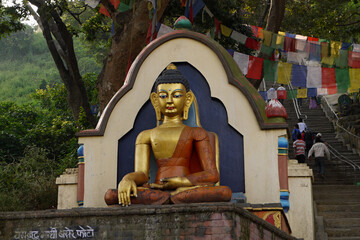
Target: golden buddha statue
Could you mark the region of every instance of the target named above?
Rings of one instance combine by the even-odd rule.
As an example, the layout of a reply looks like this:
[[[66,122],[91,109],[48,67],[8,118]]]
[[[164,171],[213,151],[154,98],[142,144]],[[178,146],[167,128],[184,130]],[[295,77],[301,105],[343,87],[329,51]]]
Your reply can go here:
[[[214,186],[219,180],[219,173],[216,166],[214,152],[211,146],[208,133],[201,127],[190,127],[183,124],[183,120],[188,118],[189,109],[195,97],[190,89],[187,79],[177,70],[175,65],[170,64],[157,79],[155,83],[156,92],[151,93],[151,102],[155,109],[157,120],[163,123],[152,129],[141,132],[136,139],[135,154],[135,171],[125,175],[118,185],[118,189],[109,189],[105,195],[105,200],[108,205],[118,204],[125,206],[132,204],[150,204],[212,202],[231,201],[231,188],[224,186]],[[149,184],[150,155],[151,149],[158,165],[158,170],[154,183]]]

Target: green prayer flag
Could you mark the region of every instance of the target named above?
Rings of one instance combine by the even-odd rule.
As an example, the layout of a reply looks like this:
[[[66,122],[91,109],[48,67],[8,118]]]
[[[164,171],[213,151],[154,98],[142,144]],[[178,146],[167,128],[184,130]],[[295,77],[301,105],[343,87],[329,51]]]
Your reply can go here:
[[[287,90],[287,99],[296,99],[297,97],[297,89],[293,89],[295,90]]]
[[[346,93],[348,89],[350,84],[350,80],[349,71],[350,70],[346,69],[335,68],[335,73],[337,88],[337,92],[340,93]]]
[[[268,56],[272,56],[274,51],[274,48],[267,46],[263,43],[262,42],[260,52]]]
[[[335,65],[336,67],[345,68],[348,66],[348,50],[340,50],[340,54],[339,55],[335,60]]]
[[[270,82],[275,82],[275,81],[277,78],[277,71],[278,63],[277,61],[273,61],[266,59],[265,58],[263,62],[264,74],[264,80]]]

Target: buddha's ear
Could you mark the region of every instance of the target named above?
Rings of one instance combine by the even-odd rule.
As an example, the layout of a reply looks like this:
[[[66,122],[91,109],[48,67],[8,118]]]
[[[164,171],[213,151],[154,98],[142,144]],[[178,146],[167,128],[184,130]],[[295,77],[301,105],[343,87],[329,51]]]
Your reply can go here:
[[[185,96],[186,97],[185,104],[183,112],[183,120],[187,120],[188,118],[188,116],[189,110],[193,101],[195,97],[192,91],[191,90],[187,92]]]
[[[150,96],[150,99],[152,104],[154,108],[156,113],[156,117],[158,121],[161,121],[161,113],[159,105],[158,97],[157,93],[153,92],[152,92]]]

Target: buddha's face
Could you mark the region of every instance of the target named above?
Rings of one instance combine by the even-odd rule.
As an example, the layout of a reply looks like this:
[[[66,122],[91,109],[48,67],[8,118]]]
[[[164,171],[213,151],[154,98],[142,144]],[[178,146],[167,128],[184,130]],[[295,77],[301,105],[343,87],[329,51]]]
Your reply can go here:
[[[160,110],[163,115],[166,116],[171,117],[176,116],[182,114],[183,111],[185,106],[186,98],[186,89],[184,85],[180,83],[171,83],[167,84],[159,84],[157,88],[158,101]]]

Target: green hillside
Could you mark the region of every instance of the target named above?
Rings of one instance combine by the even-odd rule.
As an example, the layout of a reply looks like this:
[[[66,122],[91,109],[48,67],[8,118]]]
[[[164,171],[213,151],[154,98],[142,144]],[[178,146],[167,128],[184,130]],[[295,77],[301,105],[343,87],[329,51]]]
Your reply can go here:
[[[34,32],[32,28],[28,28],[24,31],[18,32],[0,40],[0,101],[13,101],[19,104],[23,104],[31,101],[28,97],[29,94],[33,93],[36,88],[44,88],[48,85],[61,82],[59,74],[41,32]],[[93,54],[88,54],[79,39],[74,39],[74,43],[81,74],[91,72],[100,73],[101,67],[96,62]]]

